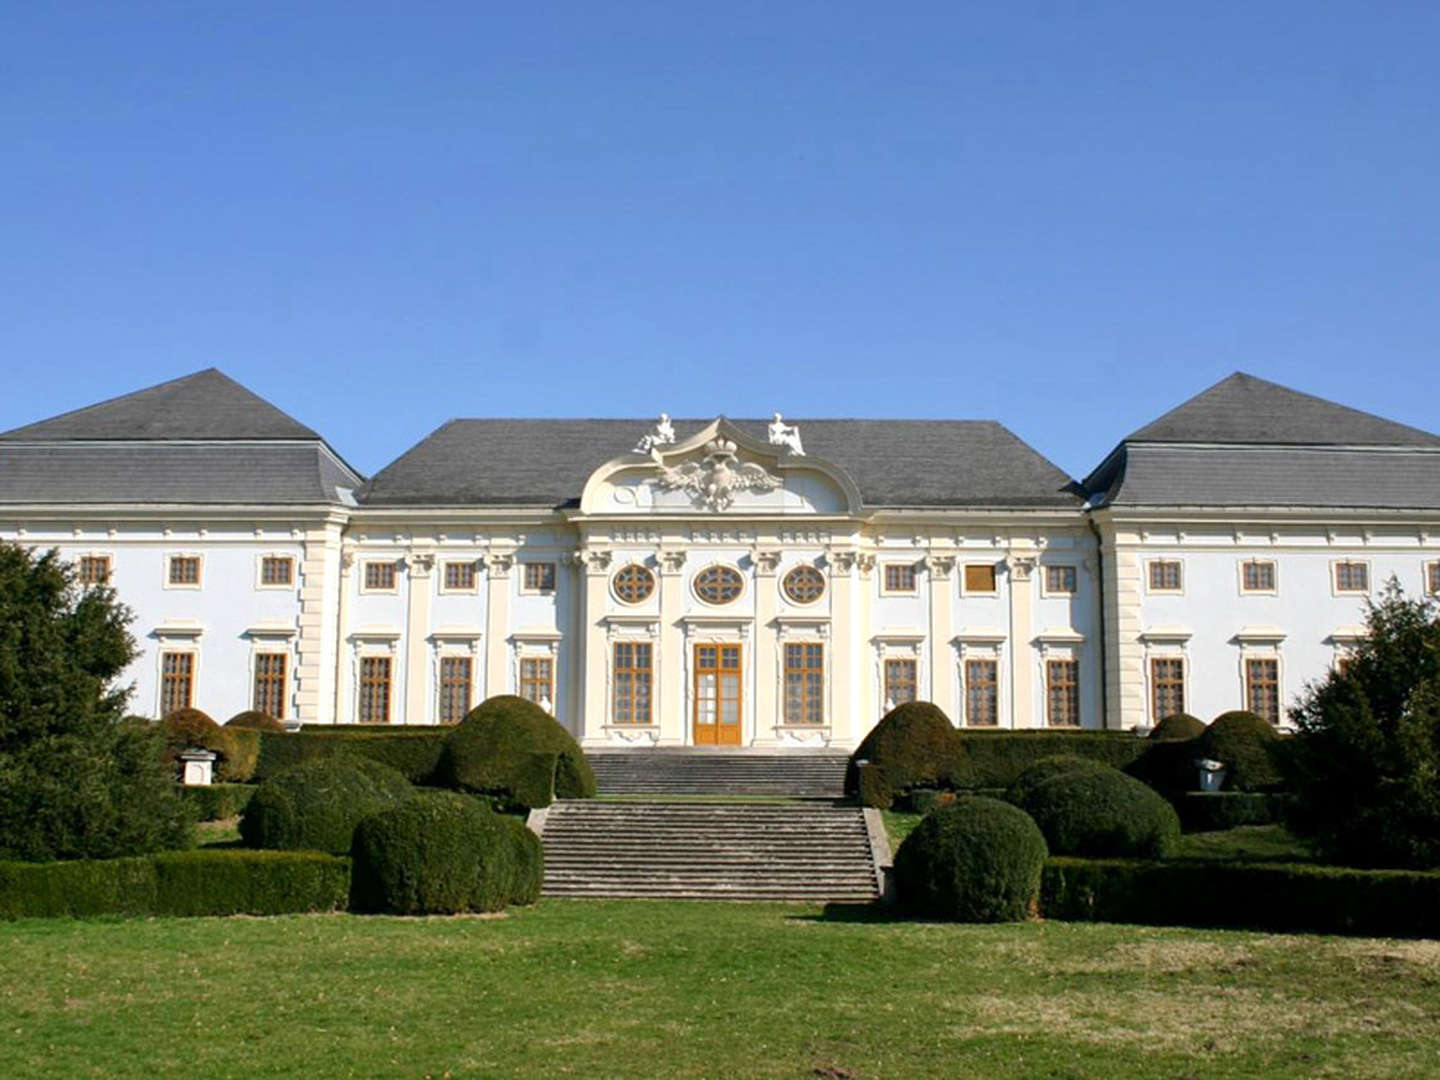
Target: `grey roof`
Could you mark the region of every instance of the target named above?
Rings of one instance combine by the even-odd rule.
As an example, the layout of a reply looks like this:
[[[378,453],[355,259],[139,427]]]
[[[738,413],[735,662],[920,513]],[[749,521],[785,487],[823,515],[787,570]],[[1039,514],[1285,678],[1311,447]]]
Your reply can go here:
[[[1191,443],[1440,447],[1440,436],[1325,400],[1238,371],[1128,436],[1126,442],[1182,442]]]
[[[0,434],[0,441],[141,440],[320,439],[318,434],[212,367],[199,372]]]
[[[1357,449],[1282,447],[1206,447],[1129,444],[1113,459],[1107,476],[1091,477],[1107,506],[1295,507],[1375,509],[1440,509],[1440,452],[1406,449]]]
[[[1067,508],[1081,505],[1068,476],[1000,424],[988,421],[806,420],[797,420],[807,454],[831,461],[847,471],[869,506]],[[362,504],[376,506],[465,505],[565,506],[575,504],[591,471],[630,450],[654,426],[651,419],[523,420],[467,419],[447,423],[374,476],[357,496]],[[681,442],[706,426],[710,420],[671,420]],[[735,426],[765,442],[768,420],[734,420]]]
[[[286,442],[249,442],[172,444],[143,441],[67,445],[0,442],[0,504],[220,504],[231,505],[312,504],[345,501],[339,489],[353,489],[360,481],[317,440]]]

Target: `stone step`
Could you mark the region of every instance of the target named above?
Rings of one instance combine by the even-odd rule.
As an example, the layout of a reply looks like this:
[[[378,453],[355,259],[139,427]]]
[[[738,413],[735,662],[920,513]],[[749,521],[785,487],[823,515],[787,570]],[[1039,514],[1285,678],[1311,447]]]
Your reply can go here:
[[[587,756],[595,772],[600,794],[640,794],[652,792],[705,794],[779,794],[825,798],[841,796],[847,760],[843,754],[810,752],[770,753],[732,753],[697,750],[636,750],[619,752],[591,752]]]

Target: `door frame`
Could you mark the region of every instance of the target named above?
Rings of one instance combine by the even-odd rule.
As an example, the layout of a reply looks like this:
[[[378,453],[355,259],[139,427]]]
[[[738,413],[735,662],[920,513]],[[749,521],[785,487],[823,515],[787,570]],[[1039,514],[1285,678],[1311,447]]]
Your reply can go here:
[[[690,720],[687,743],[693,746],[745,746],[745,706],[746,702],[745,681],[747,666],[745,642],[739,639],[726,640],[694,640],[689,643],[690,678],[689,683],[689,704]],[[700,696],[699,683],[702,672],[699,662],[698,651],[704,647],[719,650],[730,648],[738,653],[737,689],[737,722],[735,726],[735,742],[718,742],[718,733],[726,728],[719,721],[721,699],[719,695],[718,674],[722,669],[712,669],[717,672],[716,723],[717,742],[701,744],[698,738]]]

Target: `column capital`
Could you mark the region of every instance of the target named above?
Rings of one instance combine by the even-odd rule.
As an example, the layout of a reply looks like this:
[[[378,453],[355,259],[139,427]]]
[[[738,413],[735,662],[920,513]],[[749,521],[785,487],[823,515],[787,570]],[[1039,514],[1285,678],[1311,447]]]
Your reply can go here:
[[[757,549],[752,552],[752,559],[756,568],[757,576],[772,577],[776,574],[783,552],[778,549]]]

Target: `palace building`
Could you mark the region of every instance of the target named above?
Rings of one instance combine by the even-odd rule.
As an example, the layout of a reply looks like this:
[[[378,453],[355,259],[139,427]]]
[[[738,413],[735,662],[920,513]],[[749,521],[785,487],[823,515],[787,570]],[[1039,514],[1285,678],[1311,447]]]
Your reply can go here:
[[[58,548],[85,583],[110,583],[135,614],[134,710],[155,716],[192,704],[221,720],[250,707],[311,724],[454,723],[485,696],[514,692],[541,703],[587,746],[853,747],[892,705],[928,699],[967,728],[1145,727],[1172,713],[1249,708],[1279,724],[1300,689],[1341,660],[1361,632],[1365,605],[1393,576],[1407,593],[1440,593],[1440,437],[1237,373],[1129,436],[1083,481],[1075,481],[997,422],[815,419],[453,420],[367,480],[316,433],[213,369],[0,434],[0,538],[38,549]]]

